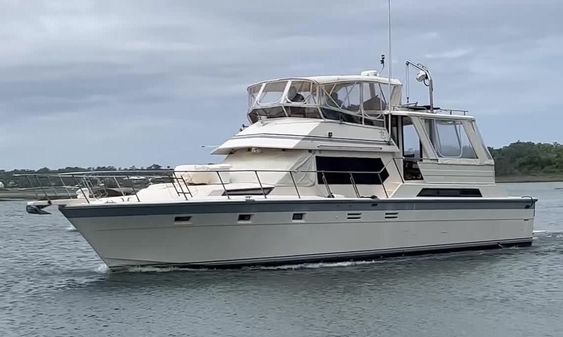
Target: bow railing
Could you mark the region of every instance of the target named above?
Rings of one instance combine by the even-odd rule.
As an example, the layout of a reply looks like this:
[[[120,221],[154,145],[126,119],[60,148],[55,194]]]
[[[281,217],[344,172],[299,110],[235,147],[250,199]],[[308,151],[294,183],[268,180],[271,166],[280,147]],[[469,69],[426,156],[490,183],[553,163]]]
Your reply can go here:
[[[182,171],[168,169],[164,170],[88,171],[62,173],[23,174],[17,175],[26,179],[30,185],[35,187],[37,200],[67,199],[82,198],[88,203],[101,198],[108,197],[130,196],[139,202],[143,201],[138,192],[151,185],[161,183],[167,183],[179,197],[189,200],[196,195],[194,188],[204,185],[218,186],[222,191],[222,196],[231,200],[234,196],[249,195],[259,196],[266,199],[274,187],[289,187],[299,199],[303,197],[305,188],[319,186],[326,191],[326,198],[335,198],[334,190],[344,190],[334,186],[349,186],[351,195],[358,198],[367,197],[375,197],[375,186],[381,186],[385,197],[389,198],[390,192],[386,185],[388,181],[389,173],[386,169],[387,164],[377,171],[304,170],[245,170],[239,169],[181,170]],[[366,192],[366,186],[372,186],[373,195],[361,195],[359,186],[365,186],[361,188]],[[198,182],[197,175],[207,174],[207,183]],[[267,182],[270,174],[276,174],[275,183]],[[299,182],[297,178],[304,176],[308,178],[308,183]],[[240,183],[255,186],[240,190]],[[282,182],[284,176],[289,178]],[[246,195],[245,190],[250,191]]]

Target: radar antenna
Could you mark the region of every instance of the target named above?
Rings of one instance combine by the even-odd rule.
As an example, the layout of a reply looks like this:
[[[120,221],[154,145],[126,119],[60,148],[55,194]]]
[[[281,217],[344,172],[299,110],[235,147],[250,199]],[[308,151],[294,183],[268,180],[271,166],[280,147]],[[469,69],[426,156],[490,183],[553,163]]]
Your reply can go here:
[[[422,83],[429,88],[429,103],[430,111],[434,113],[433,94],[433,81],[428,68],[420,63],[416,64],[406,60],[407,75],[409,71],[409,65],[419,70],[418,74],[416,76],[417,81]],[[409,94],[407,91],[407,97]]]

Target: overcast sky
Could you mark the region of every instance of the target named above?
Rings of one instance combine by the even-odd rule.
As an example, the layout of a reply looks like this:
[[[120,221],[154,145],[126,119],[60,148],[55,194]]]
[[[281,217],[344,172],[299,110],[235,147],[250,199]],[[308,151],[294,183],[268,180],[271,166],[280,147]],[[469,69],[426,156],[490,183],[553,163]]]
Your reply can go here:
[[[246,86],[267,78],[329,74],[356,74],[366,69],[379,69],[379,55],[387,52],[387,23],[386,0],[309,1],[305,0],[171,1],[158,0],[62,1],[0,0],[0,169],[110,165],[126,167],[214,161],[206,145],[217,145],[233,135],[246,120]],[[487,145],[498,147],[517,140],[563,143],[563,62],[563,2],[559,0],[499,1],[393,0],[393,74],[404,82],[404,61],[408,59],[425,64],[431,69],[435,82],[435,105],[468,110],[477,118]]]

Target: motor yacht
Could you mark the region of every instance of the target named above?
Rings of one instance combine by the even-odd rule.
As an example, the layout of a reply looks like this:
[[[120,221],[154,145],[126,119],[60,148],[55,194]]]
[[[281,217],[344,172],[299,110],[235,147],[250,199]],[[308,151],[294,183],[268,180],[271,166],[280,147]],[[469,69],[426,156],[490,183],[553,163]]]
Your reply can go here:
[[[523,196],[510,196],[495,183],[494,161],[479,132],[475,119],[465,111],[446,110],[433,106],[431,73],[421,64],[406,63],[420,70],[417,79],[429,87],[430,104],[422,105],[402,101],[403,87],[400,81],[379,76],[374,70],[357,75],[301,77],[268,80],[248,86],[248,126],[212,151],[224,159],[216,165],[181,165],[172,170],[144,172],[167,177],[127,195],[107,196],[96,194],[89,180],[92,176],[114,179],[118,187],[123,175],[117,172],[72,174],[80,186],[71,199],[30,201],[28,211],[40,210],[49,205],[58,205],[60,211],[76,228],[111,270],[133,266],[168,265],[226,267],[362,259],[370,259],[383,256],[531,244],[536,198]]]

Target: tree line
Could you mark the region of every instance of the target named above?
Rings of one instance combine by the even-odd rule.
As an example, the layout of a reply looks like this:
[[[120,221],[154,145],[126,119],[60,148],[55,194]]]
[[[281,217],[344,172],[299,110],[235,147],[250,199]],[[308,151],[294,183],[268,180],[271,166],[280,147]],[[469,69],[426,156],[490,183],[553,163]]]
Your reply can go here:
[[[558,143],[544,143],[522,142],[519,141],[500,148],[488,148],[495,161],[495,171],[497,177],[542,176],[559,176],[563,177],[563,145]],[[33,182],[30,183],[29,179],[21,174],[37,174],[62,173],[92,171],[107,171],[128,170],[132,171],[157,170],[164,168],[160,165],[154,164],[150,166],[138,168],[134,166],[127,168],[117,168],[113,166],[104,166],[83,168],[81,167],[69,167],[53,170],[45,167],[38,170],[21,169],[8,171],[4,170],[0,170],[0,182],[3,182],[5,187],[29,187],[33,186]]]
[[[170,166],[164,167],[158,164],[154,164],[147,167],[138,167],[134,166],[122,168],[122,167],[107,166],[89,167],[68,167],[56,169],[50,169],[46,167],[37,170],[23,169],[17,169],[8,171],[0,169],[0,180],[5,188],[14,188],[37,187],[38,183],[44,186],[45,184],[57,186],[63,183],[72,185],[75,179],[67,178],[63,181],[57,179],[47,180],[43,177],[39,176],[38,177],[30,176],[35,174],[39,175],[48,174],[53,174],[79,172],[84,172],[123,171],[130,171],[134,174],[139,171],[146,171],[166,169],[170,169]]]
[[[558,143],[544,143],[522,142],[519,141],[498,149],[490,148],[489,149],[495,161],[495,170],[497,176],[512,176],[516,177],[521,176],[563,176],[563,145]]]

